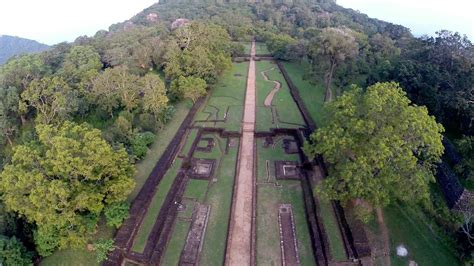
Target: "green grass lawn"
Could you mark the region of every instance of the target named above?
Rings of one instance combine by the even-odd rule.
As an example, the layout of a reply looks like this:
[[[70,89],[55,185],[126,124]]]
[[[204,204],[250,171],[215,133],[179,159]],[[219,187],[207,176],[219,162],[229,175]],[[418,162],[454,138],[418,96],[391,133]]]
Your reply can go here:
[[[196,125],[208,127],[222,127],[229,131],[240,131],[245,93],[247,78],[248,66],[248,62],[243,62],[241,63],[233,63],[232,69],[227,71],[216,85],[211,89],[211,93],[206,102],[196,115],[195,121],[222,120],[226,119],[226,122],[196,122]]]
[[[391,249],[391,257],[392,265],[407,265],[409,260],[414,260],[420,265],[431,265],[435,266],[456,265],[461,265],[454,254],[455,251],[450,248],[443,240],[443,234],[436,231],[437,226],[424,215],[421,211],[408,206],[404,206],[396,204],[392,205],[384,209],[385,221],[389,230]],[[402,259],[396,255],[396,247],[402,243],[408,250],[408,256]]]
[[[181,220],[177,220],[174,225],[173,229],[173,233],[171,238],[168,243],[167,248],[165,252],[161,261],[162,265],[178,265],[181,252],[183,250],[186,239],[191,223],[190,221]]]
[[[158,216],[160,210],[165,199],[182,164],[182,160],[176,159],[174,163],[168,170],[158,185],[156,192],[149,207],[145,216],[135,237],[133,247],[132,245],[132,250],[140,253],[144,251],[148,237],[153,227]]]
[[[330,202],[326,200],[319,200],[319,206],[326,234],[328,238],[329,244],[329,248],[334,262],[335,261],[343,261],[347,259],[342,238],[332,206]]]
[[[186,139],[184,145],[180,151],[180,154],[183,156],[188,156],[188,154],[190,151],[198,132],[198,129],[189,129],[186,135]]]
[[[271,128],[295,128],[304,127],[305,122],[299,110],[290,93],[288,86],[278,68],[272,61],[258,61],[256,64],[256,85],[257,95],[256,99],[257,103],[257,113],[256,122],[258,131],[267,131]],[[272,122],[272,108],[264,106],[265,99],[270,92],[274,87],[274,83],[270,81],[266,81],[261,73],[261,71],[271,70],[266,72],[266,74],[270,80],[275,80],[281,82],[281,88],[275,95],[272,101],[272,105],[279,118]]]
[[[286,62],[282,62],[291,79],[295,85],[298,89],[302,99],[311,116],[319,127],[323,122],[323,107],[324,103],[325,91],[323,84],[312,84],[309,80],[304,78],[304,74],[306,73],[309,66],[307,64],[298,62],[288,62],[284,61]]]
[[[275,183],[276,181],[275,177],[274,160],[287,160],[298,161],[298,156],[294,154],[290,155],[284,153],[282,146],[282,140],[276,141],[275,148],[263,148],[263,139],[257,139],[258,154],[257,165],[257,197],[257,248],[256,253],[257,261],[257,265],[281,265],[281,255],[278,219],[278,208],[280,204],[291,204],[293,211],[295,222],[297,240],[301,265],[315,265],[307,223],[302,189],[300,181],[286,180],[277,181],[281,187],[277,187],[273,184],[259,184],[267,181],[267,159],[269,163],[270,182]]]

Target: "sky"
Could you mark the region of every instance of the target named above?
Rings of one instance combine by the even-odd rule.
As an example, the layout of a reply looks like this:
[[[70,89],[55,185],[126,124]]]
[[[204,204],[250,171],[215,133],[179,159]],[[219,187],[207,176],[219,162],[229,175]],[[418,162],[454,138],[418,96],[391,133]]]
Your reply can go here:
[[[92,36],[99,30],[106,29],[112,24],[126,20],[158,1],[156,0],[1,0],[0,9],[0,34],[17,36],[36,40],[50,45],[65,41],[72,42],[79,36],[85,35]],[[373,17],[409,27],[415,36],[426,34],[432,35],[436,30],[443,29],[462,32],[474,42],[474,15],[470,15],[474,9],[474,0],[342,0],[336,0],[340,5],[358,10]]]
[[[345,7],[354,9],[366,14],[370,17],[376,18],[405,26],[411,29],[412,33],[416,36],[420,36],[424,34],[430,35],[434,35],[437,30],[444,29],[460,32],[462,34],[466,34],[471,41],[474,41],[474,0],[374,0],[335,0],[338,4]]]
[[[159,0],[0,0],[0,35],[11,35],[35,40],[50,45],[65,41],[72,42],[79,36],[86,35],[90,36],[95,34],[98,30],[105,29],[107,30],[109,26],[115,23],[125,21],[146,8],[157,2]]]

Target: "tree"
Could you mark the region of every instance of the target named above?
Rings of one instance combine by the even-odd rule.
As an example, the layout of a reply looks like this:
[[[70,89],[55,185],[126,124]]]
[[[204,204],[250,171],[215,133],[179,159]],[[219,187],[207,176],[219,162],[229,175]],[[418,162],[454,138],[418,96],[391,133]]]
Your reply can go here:
[[[61,70],[61,74],[68,83],[75,86],[81,90],[89,90],[92,84],[92,80],[99,74],[99,70],[102,68],[102,64],[100,60],[100,55],[90,46],[74,46],[65,57],[63,65]]]
[[[153,74],[148,74],[141,78],[143,97],[143,106],[144,110],[153,114],[157,119],[161,115],[163,111],[167,109],[168,103],[168,98],[166,95],[166,90],[163,82],[157,75]]]
[[[290,47],[298,42],[290,36],[285,34],[272,34],[269,38],[266,43],[269,51],[277,58],[282,59],[289,59],[288,54]]]
[[[305,152],[311,156],[322,154],[329,165],[329,176],[323,182],[319,189],[322,194],[331,199],[345,201],[359,198],[365,200],[377,207],[386,206],[391,200],[398,199],[405,201],[418,200],[426,200],[429,196],[429,183],[434,181],[433,173],[437,162],[439,161],[444,149],[441,142],[443,129],[442,125],[437,123],[434,118],[428,114],[426,107],[417,106],[412,104],[398,84],[394,83],[378,83],[369,87],[366,92],[359,88],[355,88],[345,93],[332,103],[327,104],[327,123],[310,136],[310,142],[305,144]]]
[[[138,76],[129,73],[126,67],[107,68],[102,74],[98,76],[94,83],[91,94],[97,106],[112,115],[113,115],[113,111],[123,105],[129,112],[138,106],[140,93],[139,80]]]
[[[10,87],[6,89],[0,87],[0,145],[4,143],[3,135],[11,146],[12,144],[12,138],[15,134],[18,129],[19,121],[19,112],[18,107],[19,97],[17,89],[13,87]]]
[[[168,40],[167,51],[165,66],[165,73],[168,79],[177,79],[181,76],[194,76],[203,79],[210,84],[215,83],[222,72],[231,67],[230,55],[232,51],[232,47],[229,36],[225,29],[215,24],[198,22],[193,22],[176,29]]]
[[[329,67],[325,75],[325,80],[326,90],[325,101],[332,101],[332,94],[331,85],[334,71],[337,65],[349,58],[355,57],[358,52],[358,43],[357,43],[353,33],[349,28],[335,28],[327,27],[329,28],[324,28],[319,36],[312,52],[315,54],[321,55],[327,58],[329,62]]]
[[[126,151],[122,148],[115,150],[103,139],[99,130],[93,129],[86,124],[79,125],[71,122],[66,122],[57,128],[50,125],[37,125],[36,129],[38,137],[37,141],[15,147],[11,163],[7,164],[0,176],[0,191],[7,210],[13,211],[25,218],[28,222],[36,225],[34,237],[38,252],[45,257],[57,248],[62,249],[68,247],[81,247],[87,242],[94,231],[100,216],[104,209],[108,206],[125,200],[134,187],[133,175],[135,170],[130,163]]]
[[[180,96],[191,100],[194,104],[198,98],[206,94],[206,90],[207,84],[203,79],[191,76],[189,77],[180,76],[180,77],[172,82],[171,87],[171,91]]]
[[[0,69],[0,86],[7,87],[11,86],[19,89],[21,93],[29,84],[29,83],[35,79],[41,78],[44,75],[50,72],[49,68],[45,65],[43,60],[39,54],[32,54],[28,55],[24,55],[9,61],[4,65]]]
[[[0,236],[0,264],[7,266],[32,265],[32,253],[26,249],[24,245],[18,240],[14,237],[9,238],[5,236]]]
[[[54,122],[61,122],[68,118],[69,115],[77,110],[78,106],[76,93],[72,89],[61,77],[51,77],[47,76],[39,80],[34,80],[21,95],[20,110],[24,114],[28,112],[28,107],[34,108],[37,113],[37,122],[45,124],[50,124]]]

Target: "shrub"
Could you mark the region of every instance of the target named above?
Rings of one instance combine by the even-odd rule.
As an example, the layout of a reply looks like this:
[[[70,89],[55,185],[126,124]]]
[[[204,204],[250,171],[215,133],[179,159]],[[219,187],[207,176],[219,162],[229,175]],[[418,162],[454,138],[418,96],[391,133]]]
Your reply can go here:
[[[155,136],[156,135],[151,132],[142,132],[144,133],[139,133],[134,136],[131,140],[131,149],[132,155],[136,157],[137,159],[141,159],[145,157],[147,151],[149,146],[154,142]]]
[[[108,206],[106,208],[104,212],[107,222],[108,226],[113,226],[117,228],[120,227],[125,219],[128,218],[130,205],[126,202],[118,202],[120,203],[115,203]]]
[[[114,245],[114,241],[111,239],[105,239],[107,240],[102,239],[94,243],[94,250],[96,255],[96,259],[98,263],[99,263],[107,259],[107,256],[109,252],[115,249]]]

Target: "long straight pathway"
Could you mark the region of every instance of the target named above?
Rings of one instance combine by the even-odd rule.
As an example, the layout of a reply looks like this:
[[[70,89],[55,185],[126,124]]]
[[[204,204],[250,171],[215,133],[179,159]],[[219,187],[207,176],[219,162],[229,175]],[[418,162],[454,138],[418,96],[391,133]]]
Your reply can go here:
[[[254,142],[256,98],[255,77],[255,41],[252,42],[245,101],[245,105],[243,119],[243,131],[240,143],[238,166],[238,170],[236,180],[233,198],[232,210],[228,241],[227,246],[226,265],[250,265],[252,261],[252,223],[254,188]]]

